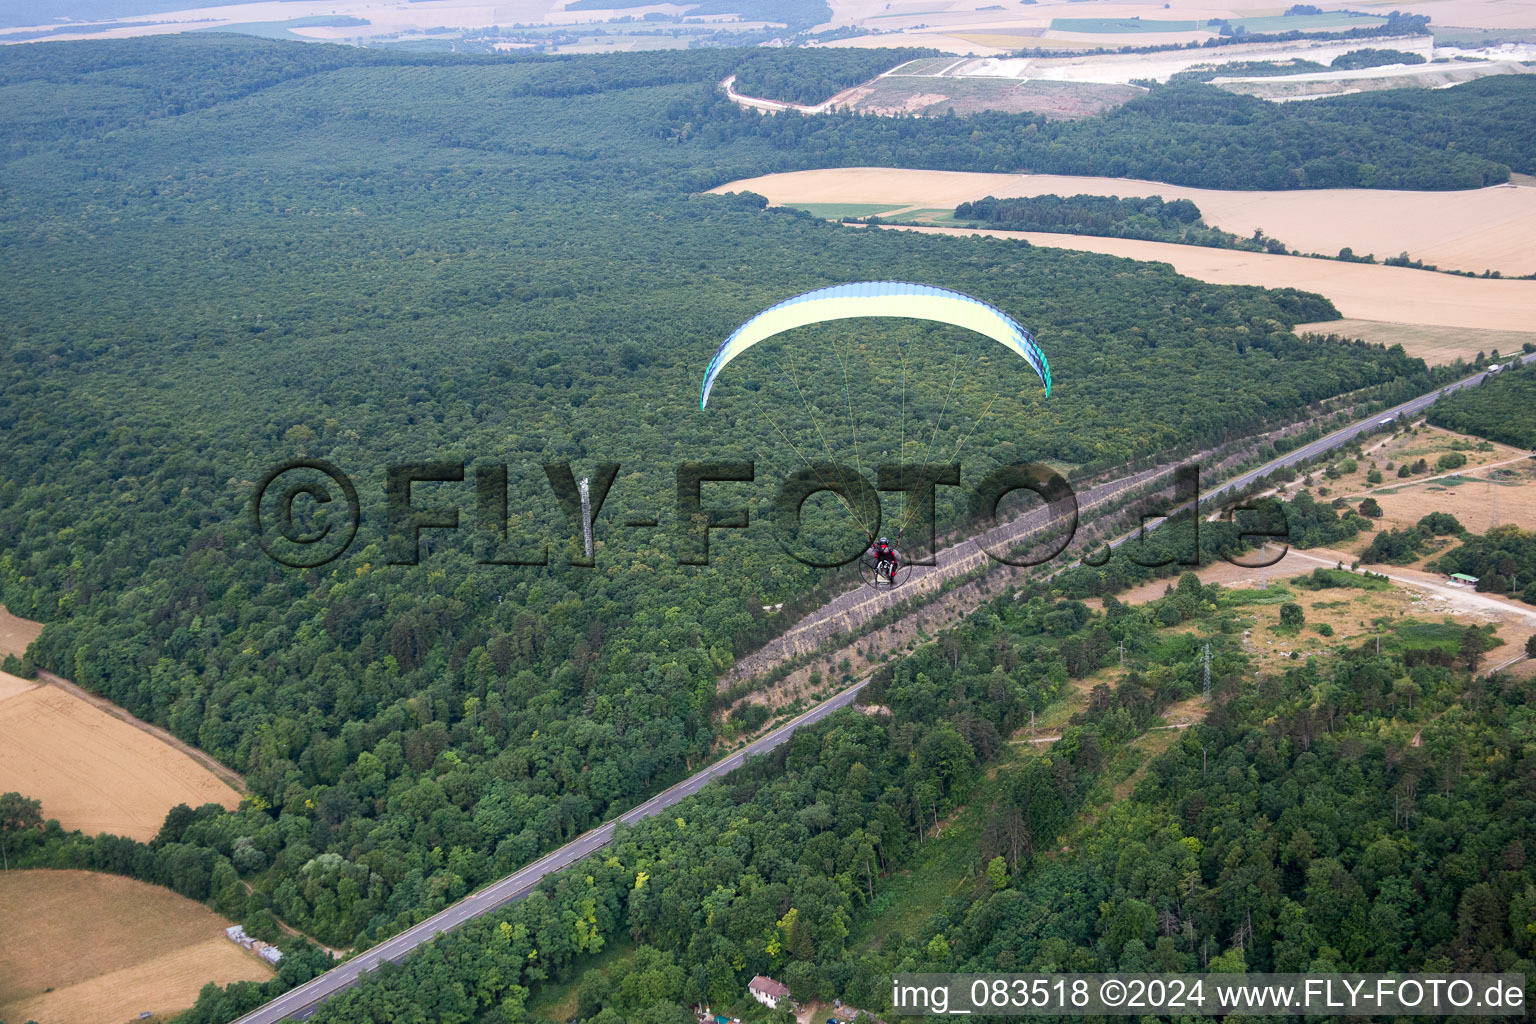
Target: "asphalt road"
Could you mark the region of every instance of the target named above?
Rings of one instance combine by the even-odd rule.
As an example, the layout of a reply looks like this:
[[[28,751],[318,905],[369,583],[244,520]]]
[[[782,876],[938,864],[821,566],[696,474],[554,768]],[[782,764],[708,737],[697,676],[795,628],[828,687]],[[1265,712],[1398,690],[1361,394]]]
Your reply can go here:
[[[328,997],[357,983],[361,976],[387,960],[397,962],[436,935],[526,896],[543,877],[576,863],[610,843],[616,822],[630,824],[661,812],[697,792],[707,784],[741,766],[747,757],[764,753],[779,745],[797,730],[851,704],[867,682],[861,681],[730,755],[624,813],[430,917],[236,1020],[235,1024],[273,1024],[284,1019],[306,1019]],[[1380,428],[1383,420],[1420,413],[1444,394],[1481,383],[1486,374],[1478,373],[1431,393],[1379,413],[1305,445],[1200,496],[1202,503],[1247,486],[1263,476],[1342,446],[1358,436]],[[1536,360],[1535,353],[1521,357],[1526,364]],[[1116,545],[1136,536],[1134,532],[1116,541]]]
[[[833,632],[854,633],[876,616],[918,594],[938,588],[944,581],[977,569],[991,560],[986,551],[1006,551],[1052,523],[1058,512],[1041,504],[977,537],[969,537],[935,552],[931,565],[908,564],[908,578],[899,589],[877,590],[859,585],[834,596],[757,650],[739,660],[732,671],[735,678],[744,679],[764,673],[788,658],[814,650]],[[1138,471],[1116,480],[1092,486],[1078,495],[1078,512],[1085,513],[1171,472],[1172,465],[1165,465]]]
[[[286,1019],[303,1019],[312,1015],[320,1003],[336,993],[357,983],[360,977],[386,960],[398,962],[415,948],[442,933],[527,895],[543,877],[576,863],[606,846],[612,839],[616,822],[631,824],[658,813],[699,792],[706,785],[740,767],[748,757],[768,752],[790,737],[796,729],[815,722],[850,704],[866,684],[863,680],[749,744],[745,748],[713,764],[641,804],[426,919],[238,1019],[234,1024],[271,1024]]]

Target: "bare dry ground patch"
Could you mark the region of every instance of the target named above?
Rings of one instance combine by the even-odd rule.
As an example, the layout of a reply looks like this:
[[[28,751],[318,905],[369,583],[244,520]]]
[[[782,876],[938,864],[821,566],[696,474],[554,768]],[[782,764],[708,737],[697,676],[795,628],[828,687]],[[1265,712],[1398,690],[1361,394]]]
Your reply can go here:
[[[1488,481],[1481,472],[1466,483],[1451,487],[1436,483],[1389,489],[1374,495],[1384,512],[1382,526],[1402,529],[1416,524],[1421,517],[1433,512],[1452,513],[1470,533],[1483,534],[1494,525],[1521,524],[1530,527],[1536,524],[1536,476],[1531,469],[1522,467],[1511,481]]]
[[[114,716],[62,687],[37,683],[0,673],[0,792],[15,791],[41,802],[45,818],[57,818],[64,827],[92,834],[106,832],[147,842],[157,834],[169,810],[182,802],[194,807],[214,802],[234,810],[241,795],[201,763],[135,725],[125,711]]]
[[[0,1018],[48,1024],[117,1024],[147,1011],[165,1018],[194,1004],[200,987],[208,982],[265,981],[275,973],[261,959],[226,939],[222,931],[229,923],[203,905],[161,887],[116,875],[74,870],[16,870],[0,874],[0,978]]]
[[[1375,521],[1376,529],[1407,529],[1432,512],[1452,513],[1467,530],[1480,535],[1496,524],[1536,524],[1536,463],[1521,449],[1426,425],[1418,425],[1413,431],[1398,434],[1376,445],[1368,446],[1353,470],[1330,480],[1319,468],[1308,476],[1288,485],[1282,493],[1292,497],[1301,490],[1310,490],[1319,502],[1342,498],[1353,506],[1372,496],[1383,510],[1383,517]],[[1435,469],[1439,457],[1455,451],[1467,459],[1466,465],[1455,469]],[[1430,468],[1426,472],[1399,479],[1396,467],[1424,459]],[[1369,544],[1374,533],[1367,532],[1339,548],[1356,555]],[[1373,468],[1382,474],[1383,482],[1372,486],[1367,477]],[[1439,549],[1413,563],[1419,565],[1438,556]],[[1331,463],[1337,468],[1347,456],[1341,455]]]
[[[1278,102],[1405,88],[1444,88],[1493,75],[1530,73],[1533,68],[1515,61],[1489,61],[1448,65],[1397,66],[1367,69],[1359,72],[1320,72],[1287,76],[1218,78],[1211,83],[1228,91]]]
[[[845,94],[838,105],[867,114],[942,114],[951,110],[960,115],[986,111],[1042,114],[1051,118],[1070,119],[1098,115],[1144,93],[1141,88],[1127,85],[982,78],[939,78],[896,75],[878,78]]]
[[[1507,275],[1536,274],[1536,189],[1509,184],[1455,192],[1357,189],[1245,191],[1192,188],[1134,179],[1034,174],[1010,174],[861,167],[812,170],[767,175],[721,185],[715,193],[752,191],[779,205],[859,202],[949,208],[990,195],[1000,198],[1085,194],[1132,198],[1159,196],[1166,200],[1187,199],[1196,204],[1208,224],[1247,237],[1258,228],[1296,251],[1334,256],[1343,248],[1382,259],[1403,254],[1443,268],[1472,271],[1496,270]],[[1531,329],[1528,305],[1526,321],[1503,329]],[[1385,315],[1367,319],[1402,321],[1411,318]],[[929,83],[944,80],[906,79],[910,82]]]

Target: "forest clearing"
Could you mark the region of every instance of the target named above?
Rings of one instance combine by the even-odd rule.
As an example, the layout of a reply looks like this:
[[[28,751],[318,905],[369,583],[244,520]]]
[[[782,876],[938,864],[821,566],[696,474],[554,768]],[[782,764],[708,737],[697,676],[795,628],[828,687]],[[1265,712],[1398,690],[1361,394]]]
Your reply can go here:
[[[1246,237],[1259,229],[1295,251],[1333,256],[1346,246],[1359,255],[1373,254],[1380,260],[1407,252],[1412,258],[1444,268],[1480,273],[1491,269],[1510,276],[1536,272],[1536,187],[1513,183],[1463,191],[1422,191],[1352,189],[1243,191],[1184,187],[1144,180],[1041,174],[1014,174],[859,167],[787,172],[732,182],[712,190],[717,193],[748,191],[763,195],[773,204],[792,206],[827,203],[889,204],[889,209],[949,208],[990,196],[999,198],[1088,195],[1133,198],[1157,196],[1167,201],[1186,199],[1194,203],[1208,225]]]
[[[1363,550],[1378,530],[1411,528],[1428,513],[1450,513],[1471,533],[1482,534],[1497,525],[1536,523],[1536,464],[1527,451],[1511,446],[1421,423],[1410,433],[1397,434],[1366,449],[1362,457],[1341,456],[1326,467],[1315,467],[1305,478],[1280,486],[1279,495],[1288,498],[1309,489],[1320,502],[1342,498],[1354,507],[1367,498],[1375,499],[1384,514],[1374,521],[1377,531],[1363,532],[1354,541],[1335,545],[1353,554]],[[1462,465],[1440,467],[1442,456],[1454,461],[1457,455],[1466,461]],[[1419,566],[1438,555],[1445,545],[1411,564]],[[1410,476],[1399,477],[1397,473],[1403,465],[1410,465]],[[1379,482],[1372,483],[1371,473],[1379,474]],[[1423,459],[1423,469],[1411,471]]]
[[[57,818],[66,829],[79,829],[90,835],[105,832],[147,842],[157,834],[169,810],[178,804],[218,803],[232,810],[239,804],[240,794],[186,754],[63,689],[0,673],[0,792],[14,791],[41,801],[44,818]]]
[[[42,1024],[95,1024],[133,1019],[146,1011],[165,1018],[193,1004],[204,983],[267,980],[274,972],[255,955],[228,941],[222,931],[229,923],[203,905],[158,886],[115,875],[75,870],[15,870],[0,874],[0,920],[7,922],[0,934],[0,1018]]]

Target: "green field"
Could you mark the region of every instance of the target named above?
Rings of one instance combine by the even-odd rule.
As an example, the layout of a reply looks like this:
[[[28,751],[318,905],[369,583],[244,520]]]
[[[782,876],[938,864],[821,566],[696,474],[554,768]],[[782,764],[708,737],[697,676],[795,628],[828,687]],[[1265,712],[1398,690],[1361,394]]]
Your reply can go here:
[[[1205,23],[1199,20],[1180,20],[1176,21],[1148,20],[1134,18],[1060,18],[1051,20],[1051,29],[1057,31],[1112,34],[1129,33],[1189,32],[1205,28]]]
[[[301,27],[340,27],[367,26],[372,23],[367,19],[343,15],[318,15],[277,21],[222,25],[200,30],[207,32],[234,33],[268,39],[315,41],[310,37],[304,36],[290,30]]]
[[[1311,31],[1343,27],[1363,27],[1384,24],[1387,18],[1340,11],[1313,15],[1273,16],[1230,19],[1229,23],[1236,29],[1240,27],[1250,33],[1275,33],[1291,31]]]
[[[871,216],[884,215],[887,211],[900,210],[902,206],[888,203],[882,204],[839,203],[808,203],[804,204],[793,204],[793,208],[800,209],[822,218],[836,220],[846,217],[862,218]]]
[[[1382,650],[1397,653],[1411,649],[1436,649],[1454,654],[1459,650],[1462,638],[1466,632],[1466,627],[1448,619],[1438,623],[1407,619],[1393,624],[1393,636],[1383,639]]]

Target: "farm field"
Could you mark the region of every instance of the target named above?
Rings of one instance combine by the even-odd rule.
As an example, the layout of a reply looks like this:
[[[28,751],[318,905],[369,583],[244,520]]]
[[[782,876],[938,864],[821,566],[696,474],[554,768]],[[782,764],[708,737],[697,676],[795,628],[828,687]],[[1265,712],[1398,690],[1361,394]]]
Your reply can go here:
[[[1299,191],[1237,191],[1191,188],[1141,180],[1056,175],[1000,174],[863,167],[790,172],[745,179],[720,186],[714,192],[755,191],[779,206],[856,201],[947,208],[988,196],[1006,198],[1056,194],[1187,199],[1197,204],[1207,225],[1247,236],[1259,228],[1301,253],[1337,254],[1344,247],[1382,259],[1402,253],[1445,268],[1473,271],[1496,270],[1509,275],[1536,273],[1536,189],[1518,183],[1457,192],[1339,189]]]
[[[23,656],[27,648],[42,631],[44,625],[14,615],[0,605],[0,659],[9,654],[19,658]]]
[[[1536,343],[1536,330],[1501,331],[1353,319],[1296,325],[1297,332],[1334,333],[1388,346],[1400,343],[1407,352],[1433,365],[1448,363],[1460,358],[1471,360],[1480,352],[1487,353],[1497,350],[1503,353],[1518,352],[1525,343]]]
[[[213,802],[234,810],[241,795],[194,758],[66,690],[0,673],[0,792],[15,791],[42,802],[44,818],[57,818],[64,827],[94,834],[105,832],[147,842],[157,834],[169,810],[182,802],[194,807]]]
[[[261,959],[226,939],[222,931],[229,923],[205,906],[162,887],[115,875],[73,870],[17,870],[0,874],[0,947],[0,1019],[53,1024],[116,1024],[150,1011],[163,1019],[193,1004],[201,987],[208,982],[265,981],[275,973]]]
[[[833,41],[824,45],[869,47],[911,45],[929,46],[953,53],[1002,53],[1020,46],[1089,45],[1115,46],[1204,39],[1216,35],[1207,23],[1217,17],[1244,26],[1250,33],[1333,27],[1349,14],[1333,10],[1309,17],[1283,16],[1284,4],[1218,4],[1200,0],[1138,3],[1053,0],[1016,7],[975,0],[937,6],[924,0],[887,3],[883,0],[830,0],[833,16],[822,28],[854,26],[876,33]],[[1491,29],[1536,29],[1536,3],[1531,0],[1421,0],[1404,4],[1381,0],[1352,5],[1356,15],[1384,15],[1393,10],[1430,16],[1435,27],[1483,27]],[[1028,43],[1019,41],[1030,30],[1039,37]]]
[[[933,227],[892,228],[935,234],[974,234],[1023,240],[1035,245],[1100,253],[1139,260],[1165,262],[1182,274],[1212,283],[1300,289],[1322,294],[1332,301],[1344,317],[1371,320],[1396,320],[1454,328],[1520,330],[1529,324],[1529,311],[1536,306],[1536,281],[1484,280],[1408,269],[1245,252],[1157,242],[1059,234]]]

